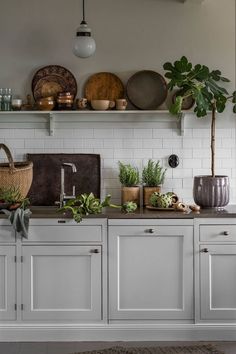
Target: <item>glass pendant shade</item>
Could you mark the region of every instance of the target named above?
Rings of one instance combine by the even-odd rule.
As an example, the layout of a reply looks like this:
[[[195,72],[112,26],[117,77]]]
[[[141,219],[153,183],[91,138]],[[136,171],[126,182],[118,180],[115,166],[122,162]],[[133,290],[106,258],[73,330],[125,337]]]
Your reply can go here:
[[[96,45],[95,41],[91,36],[91,30],[92,29],[88,28],[86,21],[82,21],[79,28],[77,30],[76,37],[74,41],[74,44],[73,53],[77,56],[81,58],[85,58],[89,57],[94,54],[94,53],[96,49]]]

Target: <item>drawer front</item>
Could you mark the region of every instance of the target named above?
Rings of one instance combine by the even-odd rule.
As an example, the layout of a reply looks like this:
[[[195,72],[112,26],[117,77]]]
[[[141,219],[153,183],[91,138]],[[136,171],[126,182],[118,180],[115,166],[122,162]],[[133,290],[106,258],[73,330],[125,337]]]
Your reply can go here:
[[[225,241],[223,242],[232,241],[236,241],[236,225],[224,224],[219,224],[217,225],[200,225],[200,241]]]
[[[66,225],[60,224],[62,225],[31,225],[29,228],[29,234],[28,239],[22,239],[23,243],[32,242],[102,242],[102,226],[100,225],[85,226],[75,225]]]
[[[1,224],[0,227],[0,243],[14,243],[15,241],[15,232],[12,226]]]

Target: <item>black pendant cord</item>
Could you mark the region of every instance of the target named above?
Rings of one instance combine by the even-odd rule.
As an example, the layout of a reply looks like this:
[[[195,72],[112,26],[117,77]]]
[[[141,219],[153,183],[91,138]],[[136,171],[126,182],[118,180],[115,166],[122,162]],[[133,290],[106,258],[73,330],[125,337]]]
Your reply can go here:
[[[85,5],[84,1],[86,0],[83,0],[83,22],[87,22],[85,20]]]

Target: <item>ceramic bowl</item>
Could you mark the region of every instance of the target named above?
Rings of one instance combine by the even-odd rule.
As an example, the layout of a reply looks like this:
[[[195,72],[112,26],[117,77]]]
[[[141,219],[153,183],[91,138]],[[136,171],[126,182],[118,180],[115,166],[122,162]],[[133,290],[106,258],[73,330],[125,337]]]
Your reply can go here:
[[[105,100],[91,100],[91,105],[94,110],[107,110],[108,108],[112,108],[112,104],[111,102],[113,101]]]
[[[53,109],[55,105],[55,104],[54,100],[41,100],[41,99],[36,102],[36,103],[39,110],[45,111],[49,111]]]

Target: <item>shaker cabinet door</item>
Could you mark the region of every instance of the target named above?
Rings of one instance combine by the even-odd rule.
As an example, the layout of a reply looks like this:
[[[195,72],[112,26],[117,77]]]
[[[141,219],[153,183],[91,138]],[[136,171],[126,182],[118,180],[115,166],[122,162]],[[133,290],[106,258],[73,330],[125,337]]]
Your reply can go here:
[[[101,300],[101,246],[70,246],[58,245],[36,246],[26,245],[22,247],[23,257],[22,269],[23,289],[23,309],[22,316],[23,320],[57,320],[80,321],[101,320],[102,315]]]
[[[15,308],[16,300],[16,267],[15,258],[16,250],[15,246],[0,246],[0,321],[5,320],[16,320],[16,312]]]
[[[215,320],[236,321],[236,245],[209,245],[200,245],[200,320]]]
[[[193,319],[193,230],[191,226],[155,226],[145,225],[143,226],[109,226],[109,294],[110,298],[109,315],[110,319],[151,320]]]

